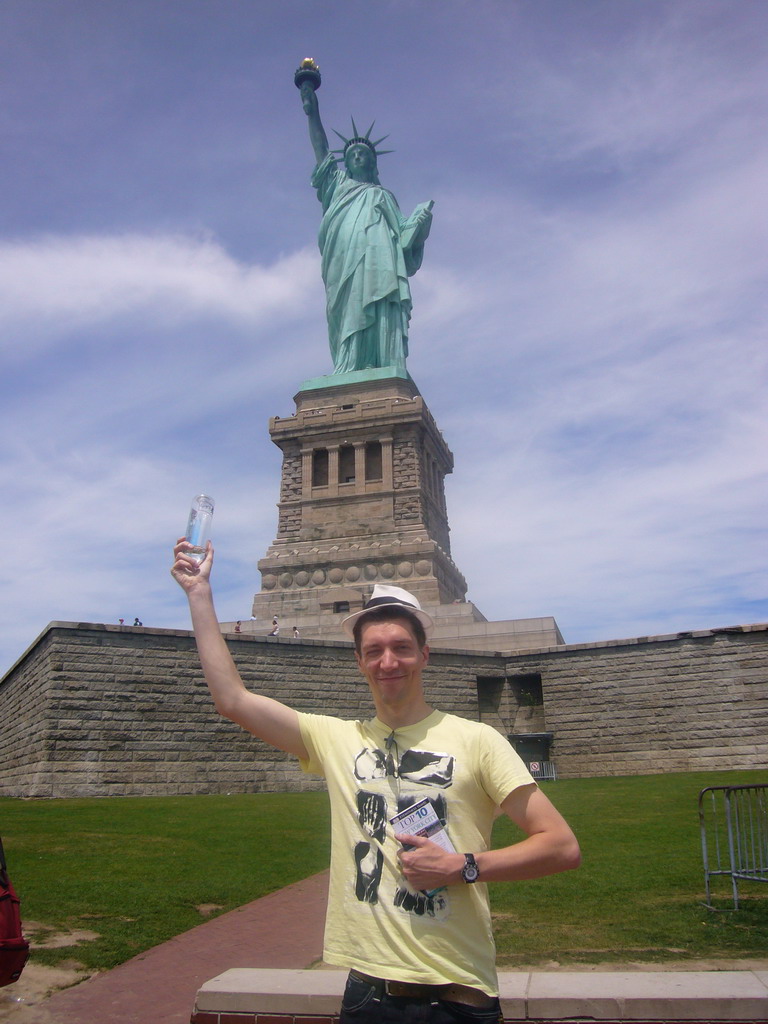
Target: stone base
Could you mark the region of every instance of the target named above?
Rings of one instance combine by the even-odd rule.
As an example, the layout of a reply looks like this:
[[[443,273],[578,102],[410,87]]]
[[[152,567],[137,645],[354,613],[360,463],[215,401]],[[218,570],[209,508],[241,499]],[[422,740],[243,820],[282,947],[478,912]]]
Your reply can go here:
[[[412,380],[407,370],[403,367],[392,365],[384,367],[371,368],[343,373],[327,375],[309,379],[303,382],[300,388],[300,393],[341,386],[353,385],[354,386],[365,385],[373,382],[392,379]]]
[[[409,590],[424,605],[436,605],[461,600],[466,589],[466,583],[453,562],[437,544],[427,538],[399,537],[365,541],[361,539],[342,553],[338,545],[298,543],[283,551],[273,544],[268,555],[259,562],[262,578],[262,591],[254,597],[253,613],[260,622],[270,621],[276,613],[282,621],[290,618],[301,619],[307,624],[319,616],[332,626],[333,620],[326,619],[341,605],[347,613],[361,607],[376,583],[397,585]]]
[[[610,1022],[647,1021],[765,1021],[768,1017],[768,971],[678,972],[562,972],[523,971],[499,973],[501,1011],[504,1021],[545,1021],[584,1020]],[[298,1018],[331,1024],[337,1020],[347,972],[335,970],[277,970],[234,968],[204,984],[198,993],[191,1024],[268,1024],[293,1024]]]
[[[565,642],[553,617],[543,617],[489,622],[472,602],[456,602],[449,604],[434,604],[420,599],[421,606],[434,619],[435,625],[430,641],[431,648],[480,652],[520,652],[561,646]],[[255,619],[241,621],[239,632],[266,635],[271,631],[273,615],[277,614],[280,624],[280,637],[291,637],[294,624],[298,627],[301,639],[314,639],[328,641],[348,641],[349,637],[342,630],[341,623],[345,616],[362,608],[363,600],[361,593],[351,588],[340,588],[326,592],[316,609],[300,606],[295,600],[258,604],[262,595],[257,595],[254,607],[260,612]],[[234,632],[235,622],[221,622],[222,632]],[[334,612],[334,601],[349,604],[348,610]],[[403,582],[405,588],[415,592],[414,588]]]
[[[270,422],[270,438],[284,452],[277,536],[258,565],[262,588],[254,597],[253,612],[259,630],[270,625],[275,614],[289,629],[294,623],[313,637],[338,637],[337,626],[343,615],[362,606],[376,583],[401,585],[412,592],[423,605],[465,603],[466,582],[451,558],[443,479],[453,469],[453,457],[414,383],[403,368],[389,367],[312,379],[295,397],[296,413],[289,418],[273,417]]]

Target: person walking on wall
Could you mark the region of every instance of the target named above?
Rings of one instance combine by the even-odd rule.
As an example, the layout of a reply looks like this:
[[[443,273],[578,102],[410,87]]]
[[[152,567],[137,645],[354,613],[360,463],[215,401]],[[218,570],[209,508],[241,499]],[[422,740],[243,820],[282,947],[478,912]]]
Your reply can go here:
[[[366,721],[346,721],[330,715],[307,714],[245,688],[218,625],[210,581],[214,552],[210,543],[200,565],[186,554],[189,544],[181,538],[174,549],[173,577],[186,593],[202,667],[217,711],[259,738],[298,757],[302,770],[325,776],[331,804],[332,850],[323,960],[350,970],[341,1008],[341,1024],[383,1024],[394,1019],[417,1024],[495,1024],[500,1014],[487,882],[532,879],[578,867],[579,845],[570,827],[540,789],[506,739],[489,726],[435,710],[424,699],[423,673],[430,659],[427,638],[433,624],[414,596],[399,587],[377,586],[365,607],[344,619],[344,629],[354,640],[356,662],[371,691],[375,714]],[[426,795],[458,852],[450,853],[426,837],[408,836],[406,847],[394,831],[389,818]],[[524,831],[525,838],[503,849],[490,849],[491,826],[499,809]]]

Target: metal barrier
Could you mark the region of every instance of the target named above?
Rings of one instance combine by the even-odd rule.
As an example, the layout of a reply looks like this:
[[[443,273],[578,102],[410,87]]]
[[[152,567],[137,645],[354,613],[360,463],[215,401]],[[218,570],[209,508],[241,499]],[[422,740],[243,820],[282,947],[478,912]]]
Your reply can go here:
[[[711,879],[716,876],[730,877],[734,911],[739,909],[739,881],[768,882],[768,784],[706,787],[699,794],[699,814],[707,907],[712,910],[718,909],[712,905]]]
[[[554,781],[557,777],[556,769],[554,763],[550,761],[531,761],[528,765],[531,776],[536,780],[547,780]]]

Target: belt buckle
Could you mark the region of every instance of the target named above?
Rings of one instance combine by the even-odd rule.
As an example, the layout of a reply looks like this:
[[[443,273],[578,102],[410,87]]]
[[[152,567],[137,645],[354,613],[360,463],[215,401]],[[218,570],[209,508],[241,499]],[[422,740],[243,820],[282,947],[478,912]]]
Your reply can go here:
[[[388,996],[392,996],[396,998],[401,997],[405,997],[410,994],[407,990],[411,987],[406,983],[384,979],[384,986],[385,992]]]
[[[479,1009],[489,1009],[493,1007],[495,1002],[493,998],[489,996],[481,990],[461,984],[455,983],[445,987],[442,998],[446,1000]]]

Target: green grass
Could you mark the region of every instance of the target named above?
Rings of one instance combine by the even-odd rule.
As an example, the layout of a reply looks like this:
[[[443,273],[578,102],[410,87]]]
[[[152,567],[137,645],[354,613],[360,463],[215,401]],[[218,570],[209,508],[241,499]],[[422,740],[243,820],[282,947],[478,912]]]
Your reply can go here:
[[[582,865],[577,871],[530,882],[491,886],[500,967],[526,964],[616,961],[654,962],[699,959],[732,959],[768,956],[768,884],[741,882],[742,908],[736,913],[714,913],[703,907],[704,883],[697,801],[699,791],[706,786],[768,782],[768,772],[721,772],[575,780],[544,784],[544,789],[575,830],[582,849]],[[506,819],[497,820],[493,844],[499,846],[516,840],[516,828]],[[716,887],[718,907],[731,908],[730,884],[723,880]]]
[[[101,937],[78,945],[75,958],[87,968],[109,968],[206,920],[197,907],[213,904],[225,912],[325,868],[329,857],[327,798],[324,793],[150,798],[81,799],[46,801],[0,800],[0,825],[12,878],[22,900],[22,919],[56,929],[85,929]],[[53,965],[73,958],[72,948],[34,951],[35,961]]]
[[[26,801],[0,799],[0,824],[13,880],[22,897],[23,919],[54,929],[86,929],[100,937],[71,948],[35,951],[34,960],[51,965],[75,959],[89,969],[110,967],[203,921],[200,906],[213,904],[224,912],[327,867],[329,816],[325,793]],[[730,959],[768,956],[768,885],[743,883],[744,907],[737,913],[712,914],[701,905],[704,890],[697,810],[698,791],[706,785],[768,781],[767,773],[732,772],[576,780],[547,783],[544,789],[574,827],[583,848],[583,865],[578,871],[531,882],[491,886],[500,966],[609,961],[661,961],[705,958]],[[500,818],[494,833],[495,846],[516,840],[515,826]],[[731,906],[724,883],[722,907]]]

